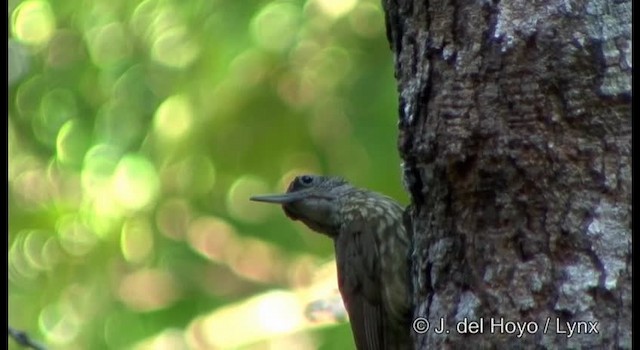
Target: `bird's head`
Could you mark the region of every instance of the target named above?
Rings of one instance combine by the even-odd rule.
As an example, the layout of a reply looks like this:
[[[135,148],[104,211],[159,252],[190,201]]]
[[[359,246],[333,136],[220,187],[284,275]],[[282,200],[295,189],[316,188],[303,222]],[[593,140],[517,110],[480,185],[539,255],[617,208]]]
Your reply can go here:
[[[346,181],[341,178],[328,176],[312,175],[302,175],[296,177],[290,184],[285,194],[279,194],[252,196],[250,200],[269,203],[281,204],[286,215],[293,220],[299,220],[312,229],[318,232],[326,234],[334,238],[337,234],[339,223],[339,208],[341,196],[349,192],[353,187]]]

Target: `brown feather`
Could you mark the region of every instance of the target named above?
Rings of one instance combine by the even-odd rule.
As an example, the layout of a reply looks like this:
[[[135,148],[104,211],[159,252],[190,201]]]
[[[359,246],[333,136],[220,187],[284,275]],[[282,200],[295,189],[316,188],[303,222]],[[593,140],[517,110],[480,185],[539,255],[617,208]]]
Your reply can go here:
[[[373,350],[384,349],[384,312],[381,299],[380,277],[376,260],[369,256],[376,253],[375,239],[374,235],[357,232],[345,232],[337,237],[335,244],[338,275],[338,285],[351,322],[351,326],[357,348],[361,350]]]

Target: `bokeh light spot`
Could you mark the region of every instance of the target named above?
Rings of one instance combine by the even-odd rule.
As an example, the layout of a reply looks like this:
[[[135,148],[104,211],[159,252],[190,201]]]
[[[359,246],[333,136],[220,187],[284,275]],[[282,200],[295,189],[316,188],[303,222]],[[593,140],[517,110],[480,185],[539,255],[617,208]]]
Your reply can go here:
[[[251,30],[254,38],[259,45],[266,49],[273,51],[281,51],[292,45],[298,33],[298,29],[300,18],[300,9],[291,3],[283,2],[272,2],[265,6],[253,19],[251,25]]]
[[[324,13],[332,17],[336,18],[341,16],[347,13],[352,10],[357,3],[357,0],[315,0],[315,2]]]
[[[167,29],[159,34],[152,47],[152,56],[154,60],[164,65],[175,68],[185,68],[191,64],[198,56],[199,52],[199,47],[185,28],[181,26],[175,26]]]
[[[115,196],[119,203],[126,208],[133,210],[138,210],[150,205],[159,193],[160,181],[153,164],[147,158],[137,155],[127,155],[121,159],[116,168],[113,181],[113,188]]]
[[[248,279],[267,283],[276,281],[282,272],[282,261],[280,251],[273,245],[261,240],[253,239],[246,239],[242,241],[240,249],[234,250],[238,253],[231,257],[228,262],[232,270],[238,275]]]
[[[25,43],[33,45],[41,45],[46,43],[53,34],[55,27],[55,18],[49,3],[45,1],[33,0],[22,2],[14,11],[12,18],[12,31],[17,39]]]
[[[141,120],[142,113],[132,108],[132,97],[134,89],[132,85],[129,85],[128,97],[125,99],[114,99],[102,106],[98,112],[95,121],[95,133],[97,141],[114,145],[121,149],[127,148],[139,139],[144,127]],[[121,89],[126,90],[127,88],[126,83],[122,82],[122,78],[118,81],[122,84]]]
[[[180,292],[174,278],[169,272],[157,269],[143,269],[127,275],[122,279],[118,290],[118,294],[121,300],[133,310],[144,311],[151,311],[167,307],[179,297]]]
[[[32,266],[27,257],[25,252],[24,245],[25,239],[29,236],[29,231],[21,231],[14,240],[9,250],[8,256],[9,278],[12,282],[21,282],[35,278],[39,272]]]
[[[67,302],[60,301],[44,308],[40,314],[39,321],[39,325],[42,332],[46,335],[48,342],[58,345],[64,345],[70,343],[78,335],[82,321],[71,305]]]
[[[305,67],[303,75],[312,81],[316,81],[321,84],[327,87],[332,87],[338,83],[347,76],[351,69],[351,58],[348,52],[343,48],[335,46],[331,46],[326,48],[325,48],[315,54]]]
[[[260,178],[250,175],[246,175],[239,178],[231,185],[227,195],[227,208],[230,214],[236,219],[249,222],[258,222],[264,219],[268,214],[271,209],[263,203],[256,203],[249,200],[250,196],[266,193],[268,188],[265,182]]]
[[[249,49],[236,56],[230,65],[230,76],[239,87],[246,88],[251,88],[255,86],[264,79],[267,72],[266,65],[266,61],[263,51],[255,49]]]
[[[308,74],[305,74],[301,76],[296,74],[284,74],[278,83],[278,94],[285,103],[294,108],[304,107],[313,103],[317,96],[318,91],[317,84],[321,79],[321,77],[313,77]]]
[[[44,245],[42,253],[46,266],[52,267],[59,263],[64,257],[63,253],[58,240],[57,237],[50,237]]]
[[[106,67],[118,63],[129,56],[131,52],[131,46],[124,27],[121,23],[113,22],[92,29],[86,34],[91,55],[92,61],[99,66]]]
[[[109,239],[110,236],[119,234],[122,222],[122,217],[127,214],[126,210],[121,205],[114,196],[113,190],[109,186],[101,188],[101,193],[93,198],[91,202],[87,202],[81,209],[83,218],[86,222],[86,224],[95,235],[103,239]]]
[[[71,255],[80,256],[87,254],[97,243],[97,236],[75,215],[69,214],[59,218],[56,224],[56,228],[62,248]]]
[[[79,34],[69,29],[62,29],[56,31],[55,35],[51,38],[50,44],[48,46],[47,59],[47,63],[50,67],[57,68],[66,68],[79,61],[85,54],[86,49],[83,41]]]
[[[84,195],[90,198],[94,198],[103,194],[105,187],[107,187],[112,176],[120,159],[120,152],[116,147],[106,144],[97,144],[90,148],[85,155],[83,165],[83,170],[81,175],[81,179]]]
[[[349,22],[355,32],[363,37],[374,38],[382,32],[385,28],[384,21],[384,15],[380,7],[368,2],[360,2],[352,12],[349,17]]]
[[[40,118],[33,120],[32,126],[37,137],[43,142],[50,145],[55,145],[60,129],[67,121],[76,117],[78,108],[74,94],[70,91],[65,89],[56,89],[47,93],[43,98],[40,104]]]
[[[191,350],[186,341],[183,330],[171,328],[172,329],[166,329],[156,335],[137,344],[131,350]]]
[[[45,243],[51,234],[44,231],[38,230],[34,230],[29,233],[26,237],[24,241],[24,254],[30,265],[39,270],[43,270],[50,269],[45,260],[43,255]]]
[[[169,199],[160,204],[156,213],[156,224],[160,232],[167,237],[176,240],[182,239],[185,235],[188,229],[192,214],[191,209],[188,202],[182,199]]]
[[[188,239],[193,249],[202,255],[213,261],[222,262],[230,257],[239,253],[239,248],[234,228],[222,219],[210,217],[203,217],[196,220],[189,226],[188,235]]]
[[[63,163],[76,165],[81,163],[87,150],[90,145],[90,132],[87,128],[83,126],[79,120],[74,119],[66,122],[60,129],[56,142],[57,156],[58,160]]]
[[[303,306],[295,293],[284,291],[272,291],[249,299],[239,304],[221,308],[210,315],[193,321],[188,328],[188,336],[192,342],[200,343],[201,348],[237,348],[257,341],[271,338],[275,336],[293,332],[301,329],[306,321],[303,316]],[[240,328],[243,332],[237,332]]]
[[[148,39],[149,35],[150,35],[153,28],[153,24],[157,14],[157,9],[159,4],[159,0],[144,0],[138,4],[132,14],[130,22],[131,27],[133,32],[142,38]]]
[[[158,108],[155,114],[153,124],[156,131],[160,136],[170,139],[176,139],[184,136],[190,131],[194,117],[192,108],[186,96],[182,95],[175,95],[166,99]]]
[[[150,254],[153,250],[153,232],[151,226],[147,220],[140,218],[131,218],[125,222],[122,228],[121,241],[121,247],[124,258],[131,263],[139,263],[144,261]]]
[[[258,315],[260,327],[270,333],[280,333],[294,330],[296,326],[302,322],[302,316],[300,312],[301,306],[295,296],[290,293],[280,292],[276,291],[271,293],[260,300],[258,304]]]
[[[22,116],[23,120],[28,120],[32,115],[38,111],[42,96],[47,92],[47,83],[42,75],[35,75],[28,80],[20,84],[16,93],[15,101],[18,112],[18,116]]]
[[[23,172],[13,179],[11,186],[15,193],[18,204],[25,208],[33,209],[46,207],[47,204],[50,203],[52,192],[51,184],[45,174],[44,169],[40,168],[35,168]]]

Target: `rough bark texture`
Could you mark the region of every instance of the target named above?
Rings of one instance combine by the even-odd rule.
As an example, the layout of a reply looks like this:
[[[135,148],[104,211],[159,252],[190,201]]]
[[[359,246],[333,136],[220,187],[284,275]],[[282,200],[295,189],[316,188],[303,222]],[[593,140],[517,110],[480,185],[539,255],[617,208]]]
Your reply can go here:
[[[405,163],[405,182],[414,202],[409,209],[413,239],[414,317],[427,319],[432,327],[424,333],[414,333],[416,349],[564,348],[631,348],[631,17],[631,0],[467,1],[383,0],[389,41],[394,52],[399,95],[399,148]],[[449,333],[436,333],[443,318]]]

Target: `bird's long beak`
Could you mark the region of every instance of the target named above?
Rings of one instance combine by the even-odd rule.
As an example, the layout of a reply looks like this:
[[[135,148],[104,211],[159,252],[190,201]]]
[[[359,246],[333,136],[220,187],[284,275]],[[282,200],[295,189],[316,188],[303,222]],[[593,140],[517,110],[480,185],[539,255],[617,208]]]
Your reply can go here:
[[[250,200],[260,202],[273,203],[282,204],[291,203],[308,197],[308,191],[298,191],[294,192],[281,194],[276,194],[262,195],[254,196],[250,197]]]

